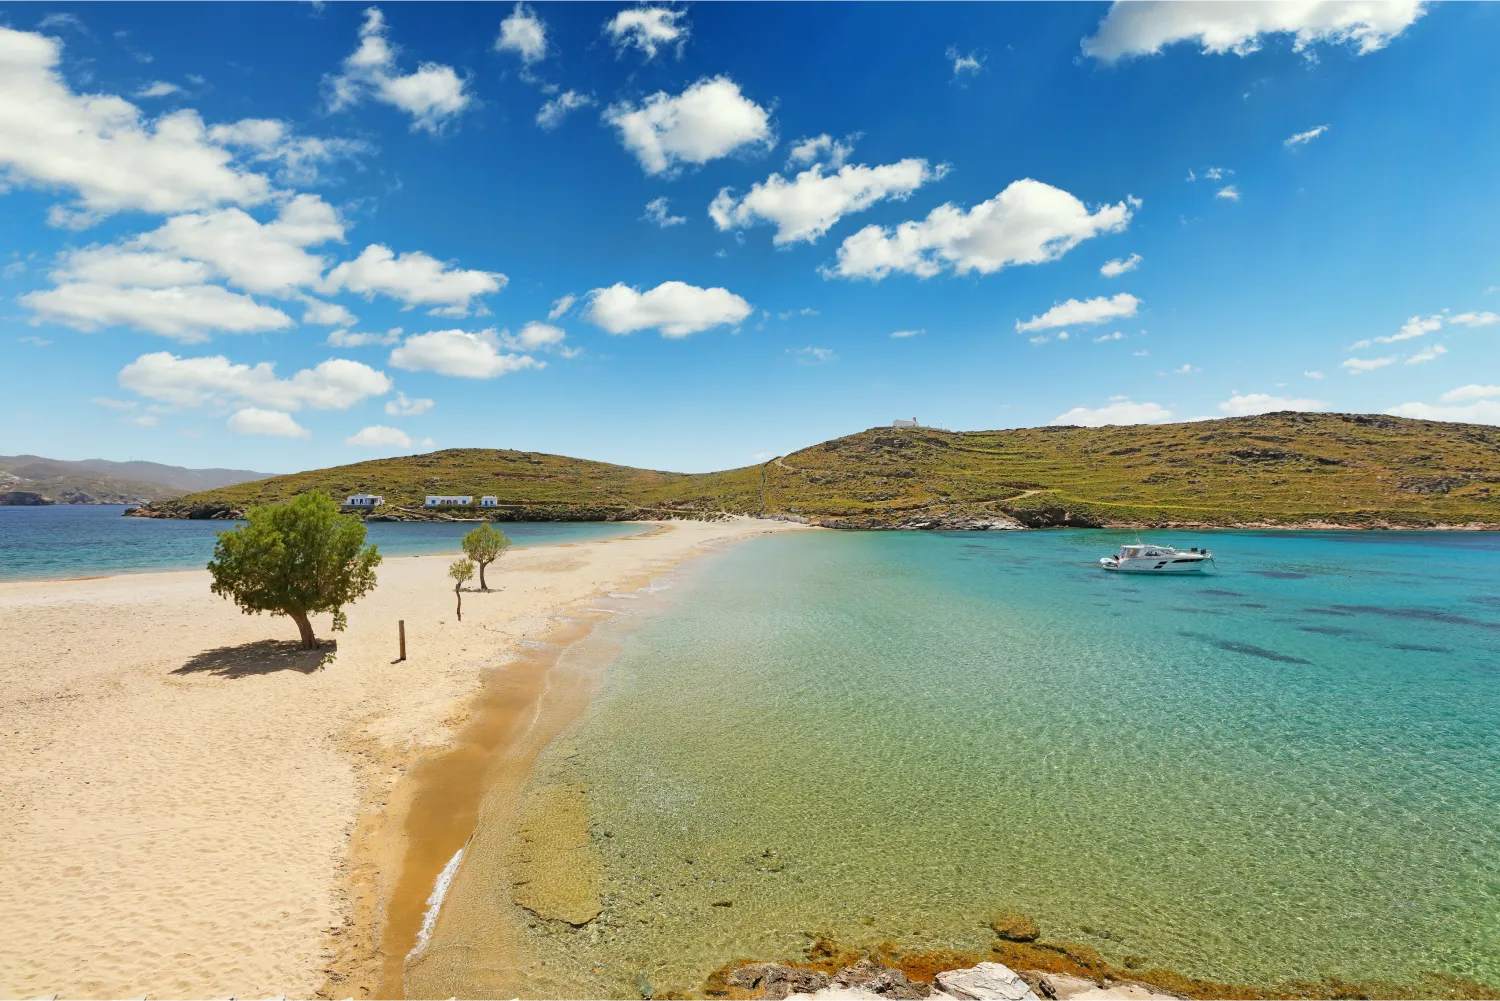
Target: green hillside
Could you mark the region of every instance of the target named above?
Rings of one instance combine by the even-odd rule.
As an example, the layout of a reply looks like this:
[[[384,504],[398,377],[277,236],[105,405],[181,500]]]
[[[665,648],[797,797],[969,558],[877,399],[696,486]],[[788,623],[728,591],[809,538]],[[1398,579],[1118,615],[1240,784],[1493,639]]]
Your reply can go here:
[[[707,474],[678,474],[516,451],[465,449],[360,463],[233,486],[148,505],[143,514],[162,517],[231,517],[254,505],[317,488],[339,497],[361,491],[383,494],[386,515],[415,517],[426,493],[496,494],[503,506],[487,517],[528,520],[711,516],[720,512],[799,517],[831,527],[975,527],[1012,517],[1028,525],[1303,525],[1320,523],[1370,527],[1500,524],[1500,428],[1367,415],[1282,413],[1193,423],[1101,428],[1056,427],[976,432],[879,428],[833,440],[755,466]]]

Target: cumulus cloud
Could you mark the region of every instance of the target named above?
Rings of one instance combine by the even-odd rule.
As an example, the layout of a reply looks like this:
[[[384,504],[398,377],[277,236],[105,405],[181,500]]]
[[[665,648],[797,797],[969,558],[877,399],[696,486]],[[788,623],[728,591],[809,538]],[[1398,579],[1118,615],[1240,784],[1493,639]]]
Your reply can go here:
[[[305,309],[302,319],[302,323],[336,327],[347,327],[357,322],[358,318],[344,306],[334,303],[328,303],[309,297],[303,297]]]
[[[501,21],[499,34],[494,44],[494,50],[501,52],[514,52],[521,60],[524,65],[529,66],[543,59],[547,50],[546,32],[544,24],[531,8],[523,2],[517,2],[510,15]]]
[[[310,438],[310,432],[296,422],[290,414],[284,412],[251,407],[242,409],[231,415],[227,422],[228,429],[233,433],[239,435],[259,435],[290,438]]]
[[[213,141],[237,150],[248,160],[278,164],[278,181],[294,185],[308,185],[320,181],[322,165],[342,159],[353,158],[372,151],[370,145],[360,140],[293,135],[284,123],[274,119],[244,119],[237,122],[212,126],[207,133]]]
[[[1241,196],[1236,185],[1228,185],[1221,188],[1216,192],[1215,197],[1219,199],[1235,201],[1239,201]]]
[[[388,345],[398,343],[403,332],[401,327],[395,327],[384,334],[364,332],[352,332],[346,329],[337,329],[330,332],[325,340],[326,345],[337,347],[356,347],[372,345]]]
[[[410,447],[412,442],[408,435],[399,429],[387,426],[373,425],[364,428],[344,441],[347,446],[392,449],[405,449]]]
[[[569,112],[595,103],[592,97],[573,90],[566,90],[543,104],[536,117],[537,125],[548,132],[554,130],[562,124]]]
[[[454,377],[488,379],[527,369],[545,367],[545,363],[525,354],[502,353],[497,333],[493,330],[485,330],[475,333],[454,329],[414,335],[392,351],[389,361],[393,366],[411,371],[430,371]]]
[[[1097,324],[1120,318],[1136,315],[1140,300],[1128,293],[1120,293],[1112,297],[1098,297],[1087,300],[1071,299],[1055,305],[1040,316],[1033,316],[1029,321],[1016,321],[1016,330],[1021,333],[1079,324]]]
[[[1404,403],[1385,412],[1390,415],[1411,418],[1477,424],[1500,425],[1500,401],[1486,399],[1464,405],[1452,406],[1441,406],[1415,402]]]
[[[364,20],[359,31],[360,46],[343,61],[342,73],[325,77],[329,109],[336,111],[355,105],[368,98],[396,107],[412,117],[412,130],[421,129],[436,134],[473,103],[465,81],[451,66],[432,62],[421,63],[416,71],[404,75],[397,67],[398,48],[390,42],[383,14],[377,6],[365,9]]]
[[[1286,148],[1290,148],[1306,144],[1317,138],[1327,131],[1331,127],[1325,124],[1303,132],[1297,133],[1286,139],[1283,144]]]
[[[1319,411],[1327,409],[1328,404],[1314,399],[1290,398],[1255,393],[1232,395],[1229,399],[1216,405],[1219,410],[1229,416],[1248,416],[1281,411]]]
[[[1204,53],[1248,55],[1261,49],[1267,35],[1291,35],[1295,52],[1304,53],[1318,43],[1346,44],[1362,55],[1381,49],[1425,13],[1425,0],[1273,0],[1266,2],[1199,0],[1146,0],[1114,3],[1094,35],[1081,41],[1084,54],[1109,63],[1122,58],[1159,53],[1164,47],[1184,41],[1196,42]]]
[[[506,331],[501,332],[497,337],[497,343],[508,349],[522,351],[545,351],[558,353],[565,357],[574,357],[577,352],[564,346],[566,334],[562,328],[537,321],[530,321],[523,326],[518,333],[513,335]]]
[[[1437,358],[1447,353],[1447,348],[1441,344],[1433,344],[1406,359],[1405,364],[1410,365],[1420,364]]]
[[[147,99],[165,97],[182,92],[182,87],[166,81],[155,81],[137,90],[134,96],[138,98]]]
[[[621,335],[652,328],[658,329],[663,337],[680,338],[721,325],[737,325],[750,315],[752,308],[744,299],[721,287],[703,288],[677,281],[667,281],[644,293],[623,284],[596,289],[589,293],[589,303],[584,313],[585,319],[611,334]]]
[[[1448,319],[1448,323],[1467,326],[1472,328],[1492,325],[1500,322],[1500,314],[1488,311],[1482,312],[1468,312],[1455,315]]]
[[[576,296],[572,294],[567,294],[553,301],[551,308],[548,313],[548,320],[555,320],[566,314],[572,307],[577,300]]]
[[[426,305],[446,307],[458,315],[466,315],[474,298],[499,291],[509,281],[504,274],[456,268],[417,250],[397,255],[382,244],[371,244],[354,260],[339,264],[330,271],[321,284],[324,291],[348,290],[368,297],[380,293],[404,302],[407,306]]]
[[[224,356],[181,358],[166,351],[142,355],[120,370],[118,384],[146,398],[172,406],[224,408],[247,404],[294,412],[305,407],[321,410],[345,410],[371,396],[383,395],[391,390],[390,379],[383,373],[361,363],[345,359],[329,359],[312,368],[298,371],[289,379],[276,378],[274,363],[264,362],[254,365],[232,363]]]
[[[122,287],[78,281],[21,296],[18,301],[36,313],[38,320],[51,321],[85,331],[118,325],[130,326],[187,343],[202,342],[213,332],[248,333],[282,329],[295,325],[292,319],[279,309],[258,303],[253,298],[211,285],[191,285],[162,288]]]
[[[1495,397],[1500,397],[1500,386],[1492,385],[1469,384],[1444,393],[1441,398],[1441,402],[1451,404]]]
[[[644,219],[653,223],[664,229],[669,227],[686,223],[686,217],[670,215],[667,197],[661,196],[648,202],[645,208]]]
[[[841,140],[835,139],[826,133],[801,139],[791,145],[787,162],[788,167],[810,165],[816,162],[825,162],[832,170],[840,168],[851,154],[858,135],[850,135]]]
[[[427,398],[409,399],[404,392],[398,392],[396,398],[386,402],[384,409],[386,414],[394,416],[419,416],[425,413],[435,405],[435,401]]]
[[[125,210],[166,213],[209,208],[224,204],[253,205],[269,200],[274,190],[267,176],[240,168],[231,152],[213,141],[198,114],[186,108],[149,121],[131,102],[110,94],[75,94],[58,72],[62,44],[55,39],[0,27],[0,136],[0,181],[75,191],[76,202],[55,208],[50,219],[60,225],[86,225],[101,217]]]
[[[778,172],[753,186],[743,198],[736,201],[730,188],[722,188],[708,209],[711,218],[720,231],[767,222],[778,227],[772,241],[777,245],[816,241],[845,215],[859,212],[884,199],[903,200],[927,182],[942,178],[948,170],[944,164],[932,169],[926,160],[912,158],[874,167],[847,164],[825,176],[822,165],[817,163],[788,182]]]
[[[684,11],[655,6],[623,9],[605,24],[604,32],[610,38],[618,53],[629,47],[637,48],[648,62],[663,48],[674,47],[679,59],[690,29],[683,21]]]
[[[1368,359],[1352,358],[1347,359],[1341,363],[1341,367],[1347,369],[1351,375],[1357,375],[1394,364],[1398,357],[1393,355],[1384,357]]]
[[[1109,399],[1105,406],[1098,408],[1076,407],[1060,415],[1049,423],[1056,426],[1072,426],[1099,427],[1109,425],[1124,425],[1156,423],[1168,420],[1172,415],[1170,411],[1155,402],[1136,403],[1126,396],[1114,396]]]
[[[701,79],[676,97],[660,91],[646,98],[639,106],[626,101],[611,106],[604,111],[604,120],[617,129],[622,143],[637,159],[649,175],[669,174],[685,164],[700,165],[741,150],[770,149],[775,143],[768,111],[742,95],[739,86],[725,76]]]
[[[1125,229],[1140,201],[1131,197],[1114,205],[1102,205],[1091,212],[1083,202],[1065,191],[1031,179],[1016,180],[997,196],[966,211],[948,203],[935,208],[924,220],[904,222],[892,230],[874,224],[843,240],[835,267],[824,276],[881,279],[893,270],[930,278],[950,266],[960,275],[975,271],[985,275],[1017,264],[1035,264],[1056,260],[1084,239]]]
[[[1100,274],[1106,277],[1117,277],[1122,274],[1136,270],[1144,259],[1137,253],[1132,253],[1127,258],[1110,260],[1100,267]]]
[[[959,77],[965,74],[974,75],[978,73],[982,67],[983,59],[974,52],[962,53],[957,46],[950,46],[946,51],[945,55],[952,65],[952,72],[955,77]]]
[[[282,294],[317,282],[327,261],[304,248],[343,239],[344,228],[334,209],[316,195],[302,194],[285,203],[274,221],[262,224],[241,209],[233,208],[174,216],[158,229],[135,238],[126,246],[146,248],[207,263],[230,283],[251,292]]]

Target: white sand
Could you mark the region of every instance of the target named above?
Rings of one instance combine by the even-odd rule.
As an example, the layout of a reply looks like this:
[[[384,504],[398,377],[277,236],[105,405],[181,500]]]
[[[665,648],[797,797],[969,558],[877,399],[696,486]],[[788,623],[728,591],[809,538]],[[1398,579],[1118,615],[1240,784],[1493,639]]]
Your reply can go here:
[[[352,935],[347,856],[357,817],[425,749],[450,739],[484,668],[502,663],[519,640],[545,634],[557,614],[721,542],[796,526],[739,519],[723,523],[676,523],[652,537],[516,550],[490,569],[491,594],[465,594],[463,623],[455,623],[448,555],[387,559],[376,592],[353,606],[332,666],[312,671],[317,658],[265,646],[201,658],[206,651],[268,641],[295,642],[297,628],[286,618],[247,615],[210,593],[205,570],[52,582],[0,583],[0,996],[129,997],[309,996],[322,986],[342,935]],[[396,665],[396,620],[405,618],[409,660]],[[314,621],[320,640],[330,639],[328,615]]]

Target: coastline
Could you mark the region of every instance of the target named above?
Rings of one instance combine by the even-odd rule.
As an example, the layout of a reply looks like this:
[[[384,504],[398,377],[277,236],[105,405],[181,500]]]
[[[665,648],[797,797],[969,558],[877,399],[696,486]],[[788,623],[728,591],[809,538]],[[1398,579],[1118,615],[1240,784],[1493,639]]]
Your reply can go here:
[[[728,523],[677,522],[643,536],[516,550],[495,567],[493,593],[466,595],[463,623],[455,623],[443,556],[392,557],[380,569],[381,587],[348,610],[349,629],[330,637],[326,615],[315,622],[324,649],[298,656],[283,620],[245,614],[208,592],[206,571],[176,571],[95,578],[0,583],[0,695],[10,724],[0,736],[0,766],[11,779],[0,801],[0,993],[17,996],[59,993],[79,997],[315,994],[375,940],[363,918],[377,914],[400,876],[361,837],[379,826],[402,826],[411,801],[403,781],[433,749],[448,748],[469,719],[487,677],[573,610],[637,577],[649,577],[709,546],[792,526],[738,519]],[[406,621],[409,661],[395,664],[395,619]]]

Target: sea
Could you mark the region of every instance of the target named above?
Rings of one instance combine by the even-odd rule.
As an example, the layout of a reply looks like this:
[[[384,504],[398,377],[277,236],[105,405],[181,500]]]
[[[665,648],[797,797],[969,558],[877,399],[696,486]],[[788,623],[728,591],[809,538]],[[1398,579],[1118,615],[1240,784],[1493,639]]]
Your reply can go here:
[[[123,517],[123,505],[55,505],[51,506],[0,506],[0,580],[50,579],[203,568],[212,555],[218,532],[234,527],[234,523],[208,520],[176,520]],[[463,523],[418,523],[368,522],[367,537],[387,557],[460,552],[460,538],[475,526]],[[519,523],[495,522],[520,547],[598,540],[640,533],[649,529],[640,524],[579,522]]]
[[[798,958],[819,936],[861,948],[885,940],[903,949],[989,949],[989,916],[1011,910],[1034,916],[1045,940],[1088,944],[1116,964],[1265,987],[1324,977],[1412,985],[1413,997],[1449,991],[1432,974],[1500,985],[1500,534],[1204,531],[1142,534],[1146,540],[1212,548],[1218,571],[1200,576],[1146,577],[1102,573],[1097,562],[1136,533],[1067,530],[999,533],[799,532],[754,539],[691,566],[617,616],[621,647],[591,708],[538,760],[530,790],[563,782],[588,789],[592,850],[603,861],[602,915],[581,929],[521,916],[518,955],[465,954],[473,970],[523,964],[533,997],[691,996],[711,971],[737,959]],[[513,910],[503,874],[465,863],[456,880],[488,880],[496,908]]]

